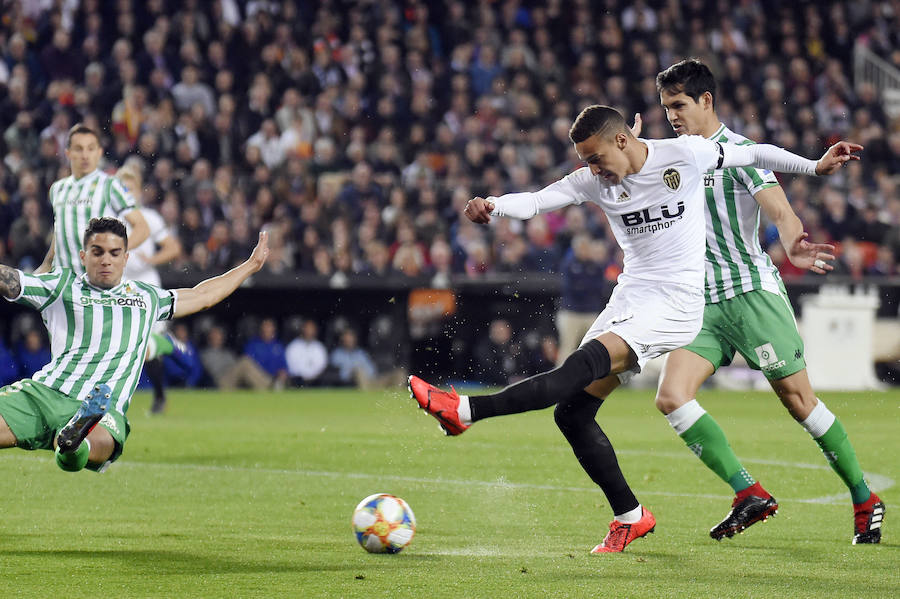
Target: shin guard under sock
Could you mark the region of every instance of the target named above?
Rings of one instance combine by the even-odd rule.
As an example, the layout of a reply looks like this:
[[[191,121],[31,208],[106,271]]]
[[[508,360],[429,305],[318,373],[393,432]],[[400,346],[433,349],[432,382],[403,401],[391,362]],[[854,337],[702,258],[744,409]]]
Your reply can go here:
[[[628,485],[620,468],[613,448],[608,438],[595,420],[596,413],[603,401],[580,389],[558,403],[554,413],[556,423],[570,444],[576,457],[584,470],[605,494],[614,514],[624,514],[638,507],[639,503]]]

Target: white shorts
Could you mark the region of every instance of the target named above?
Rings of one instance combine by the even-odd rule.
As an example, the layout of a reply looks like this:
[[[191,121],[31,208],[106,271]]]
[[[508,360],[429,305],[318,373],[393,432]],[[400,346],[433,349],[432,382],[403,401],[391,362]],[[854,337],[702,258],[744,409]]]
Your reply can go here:
[[[622,338],[636,354],[638,361],[636,368],[618,374],[620,381],[624,383],[640,371],[649,360],[689,344],[701,330],[705,301],[702,289],[675,283],[650,282],[633,280],[616,286],[606,307],[598,316],[582,340],[581,345],[607,332],[611,332]]]

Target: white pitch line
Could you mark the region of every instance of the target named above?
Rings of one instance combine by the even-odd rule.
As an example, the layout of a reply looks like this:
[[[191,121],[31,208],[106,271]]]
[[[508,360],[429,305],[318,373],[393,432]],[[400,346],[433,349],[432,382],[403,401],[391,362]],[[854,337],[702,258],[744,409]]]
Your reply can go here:
[[[545,485],[511,482],[502,477],[493,481],[465,480],[403,476],[399,475],[291,469],[283,469],[179,463],[135,462],[117,462],[112,465],[112,469],[151,468],[209,472],[242,473],[350,479],[372,479],[382,481],[396,481],[423,484],[449,485],[458,487],[471,486],[513,490],[517,489],[572,492],[594,492],[600,490],[596,487]],[[732,495],[709,494],[638,490],[637,494],[654,496],[718,499],[731,499]],[[781,501],[818,504],[837,504],[846,502],[849,498],[849,492],[812,498],[782,498]],[[744,462],[817,470],[831,470],[827,465],[822,465],[766,460],[745,459]],[[865,473],[866,479],[874,492],[883,491],[894,486],[895,482],[892,478],[876,473]],[[663,455],[667,457],[685,457],[679,454],[663,454],[638,450],[630,451],[626,450],[618,453],[645,454],[659,457]],[[36,456],[13,455],[9,457],[51,462],[49,459]]]

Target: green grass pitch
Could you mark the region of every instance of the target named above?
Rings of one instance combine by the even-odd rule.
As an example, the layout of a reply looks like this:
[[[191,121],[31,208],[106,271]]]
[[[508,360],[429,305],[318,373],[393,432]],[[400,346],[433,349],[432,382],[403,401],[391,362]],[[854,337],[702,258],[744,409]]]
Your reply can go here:
[[[705,391],[699,399],[721,424],[746,467],[779,499],[779,515],[733,539],[715,542],[707,532],[729,509],[732,493],[690,453],[652,406],[652,391],[619,391],[601,408],[599,420],[618,450],[620,462],[640,501],[655,511],[657,532],[631,544],[623,554],[592,556],[587,551],[602,539],[611,515],[602,493],[588,481],[554,424],[550,410],[483,421],[458,438],[444,438],[434,421],[415,408],[404,389],[381,392],[319,390],[263,394],[171,391],[169,412],[163,417],[146,417],[149,397],[138,393],[129,412],[134,426],[123,457],[107,473],[64,473],[56,467],[49,452],[4,451],[0,456],[4,495],[0,541],[0,590],[5,597],[291,597],[468,598],[481,597],[824,598],[896,597],[900,595],[899,392],[821,395],[847,428],[868,477],[887,504],[884,538],[879,546],[851,546],[852,513],[847,492],[803,429],[793,422],[772,394]],[[369,555],[358,546],[350,530],[351,511],[359,500],[373,492],[391,492],[410,502],[419,526],[411,546],[398,555]]]

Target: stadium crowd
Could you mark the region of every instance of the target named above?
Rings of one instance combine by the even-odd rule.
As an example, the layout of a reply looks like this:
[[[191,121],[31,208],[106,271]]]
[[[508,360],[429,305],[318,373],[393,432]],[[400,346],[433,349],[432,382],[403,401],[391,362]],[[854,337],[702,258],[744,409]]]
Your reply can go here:
[[[750,137],[815,157],[839,137],[866,145],[864,159],[828,181],[783,177],[786,192],[812,239],[840,245],[836,272],[856,277],[898,274],[900,259],[900,120],[888,118],[874,86],[852,82],[853,45],[862,44],[900,69],[900,4],[890,0],[868,0],[850,3],[696,0],[405,1],[284,1],[50,0],[6,3],[0,27],[0,262],[30,271],[42,262],[53,220],[46,196],[51,182],[69,174],[63,150],[69,126],[80,121],[103,133],[106,171],[135,160],[145,174],[140,203],[159,212],[184,248],[172,267],[189,271],[224,270],[248,254],[261,227],[270,230],[272,251],[266,269],[274,273],[414,277],[430,274],[477,279],[494,272],[559,271],[575,236],[586,235],[600,243],[607,277],[614,281],[621,257],[597,207],[579,206],[522,223],[504,219],[482,228],[461,217],[468,198],[539,188],[580,166],[566,135],[573,116],[587,103],[608,103],[628,115],[642,113],[644,137],[672,137],[655,88],[656,72],[689,55],[703,59],[718,77],[717,112],[728,125]],[[804,276],[786,261],[773,227],[763,224],[762,240],[786,278]]]

